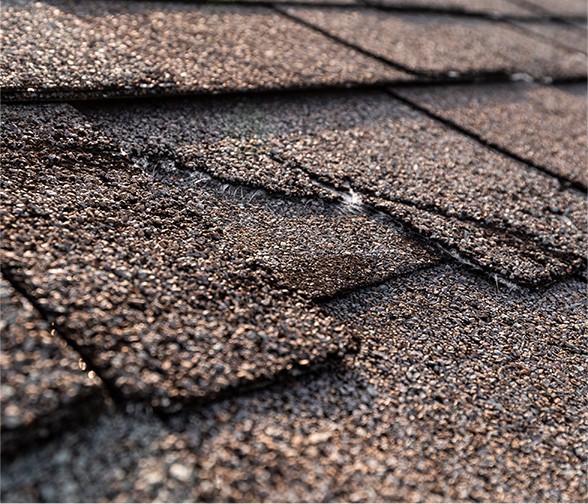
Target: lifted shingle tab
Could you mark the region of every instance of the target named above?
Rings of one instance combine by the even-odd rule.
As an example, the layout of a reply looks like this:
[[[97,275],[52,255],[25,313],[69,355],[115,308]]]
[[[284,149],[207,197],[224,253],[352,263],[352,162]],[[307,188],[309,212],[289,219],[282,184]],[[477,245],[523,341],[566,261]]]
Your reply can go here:
[[[218,176],[292,194],[330,196],[329,188],[339,194],[352,190],[366,203],[380,208],[493,273],[500,273],[520,282],[533,284],[576,273],[582,269],[586,238],[583,228],[585,207],[582,195],[572,191],[563,191],[556,179],[496,152],[381,92],[365,93],[339,93],[295,94],[287,96],[168,102],[157,105],[99,108],[88,112],[100,127],[118,137],[126,150],[145,155],[165,152],[187,169],[206,170]]]

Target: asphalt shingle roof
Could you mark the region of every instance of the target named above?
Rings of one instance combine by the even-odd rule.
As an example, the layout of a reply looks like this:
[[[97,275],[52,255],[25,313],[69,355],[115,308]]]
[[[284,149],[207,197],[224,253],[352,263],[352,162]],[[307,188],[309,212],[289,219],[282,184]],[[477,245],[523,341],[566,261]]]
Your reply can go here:
[[[587,119],[585,2],[542,2],[538,0],[382,0],[382,5],[354,2],[198,2],[9,0],[2,4],[1,249],[2,501],[586,501],[586,217]]]

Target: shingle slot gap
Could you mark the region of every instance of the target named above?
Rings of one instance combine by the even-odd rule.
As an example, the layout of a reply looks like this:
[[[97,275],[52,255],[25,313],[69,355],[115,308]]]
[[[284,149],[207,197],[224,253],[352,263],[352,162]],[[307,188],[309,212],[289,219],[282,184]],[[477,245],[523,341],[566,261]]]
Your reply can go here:
[[[342,45],[355,51],[384,63],[391,67],[404,72],[408,74],[420,77],[427,77],[428,75],[422,72],[416,71],[389,59],[375,54],[343,39],[333,34],[326,30],[321,28],[286,11],[281,7],[274,5],[274,10],[283,16],[293,21],[317,32]]]
[[[85,372],[93,372],[103,386],[101,388],[108,400],[116,404],[121,404],[122,397],[112,380],[104,376],[99,367],[94,364],[91,355],[75,342],[68,329],[57,323],[55,314],[49,309],[42,304],[33,296],[29,292],[24,283],[18,280],[9,267],[0,264],[0,270],[2,274],[15,290],[25,298],[49,325],[56,336],[66,343],[80,358],[85,365]]]
[[[436,114],[427,108],[419,105],[419,104],[396,93],[389,87],[384,90],[391,96],[412,108],[443,124],[451,129],[469,137],[483,146],[492,150],[522,164],[528,168],[534,170],[557,180],[560,184],[562,190],[573,190],[577,195],[581,195],[584,200],[588,200],[587,192],[588,187],[580,182],[574,181],[543,166],[537,164],[530,160],[509,151],[492,142],[486,140],[474,132]],[[517,80],[524,80],[520,78]]]

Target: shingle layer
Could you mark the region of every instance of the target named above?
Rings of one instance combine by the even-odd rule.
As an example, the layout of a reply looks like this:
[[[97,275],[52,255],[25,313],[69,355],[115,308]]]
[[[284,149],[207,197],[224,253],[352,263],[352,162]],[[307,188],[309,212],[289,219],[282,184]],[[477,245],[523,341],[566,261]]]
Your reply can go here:
[[[586,168],[588,163],[586,128],[587,105],[585,84],[570,84],[557,87],[547,87],[523,83],[456,87],[452,88],[400,89],[395,92],[447,120],[467,129],[484,140],[585,188],[587,184]]]
[[[130,494],[144,500],[232,501],[296,502],[305,501],[421,501],[460,500],[573,501],[583,499],[582,464],[587,454],[582,432],[586,429],[584,379],[586,334],[583,330],[584,285],[571,281],[535,294],[501,291],[456,267],[443,266],[335,302],[328,310],[340,321],[360,329],[363,351],[345,364],[327,372],[212,405],[177,419],[181,432],[159,425],[155,419],[121,417],[104,419],[94,431],[66,435],[65,445],[85,447],[71,458],[58,457],[63,444],[52,445],[8,468],[9,484],[2,487],[5,497],[35,499],[41,490],[57,501],[70,494],[89,500],[125,500]],[[50,466],[58,484],[47,489],[43,484],[43,471]],[[72,487],[64,484],[78,467],[81,474]],[[89,479],[83,469],[91,463],[97,477]],[[122,450],[116,439],[126,439],[129,447]]]
[[[507,24],[480,19],[463,18],[439,15],[435,16],[383,12],[375,10],[324,9],[300,7],[287,7],[286,12],[363,49],[414,71],[424,74],[441,74],[456,77],[462,75],[504,73],[508,74],[525,73],[536,78],[586,76],[586,54],[567,50],[529,36]]]
[[[6,99],[71,98],[150,95],[308,86],[407,80],[410,76],[335,43],[324,36],[283,17],[266,7],[207,6],[134,1],[114,2],[56,0],[50,3],[21,4],[7,1],[2,18],[4,55],[0,82]]]
[[[2,501],[184,502],[587,501],[586,303],[587,115],[585,2],[526,0],[260,0],[182,1],[98,0],[6,0],[2,6],[0,195],[1,339]]]
[[[518,281],[530,284],[571,274],[582,268],[584,237],[582,229],[585,208],[583,198],[573,191],[562,191],[556,179],[492,151],[477,142],[410,108],[384,93],[331,93],[309,97],[303,95],[262,99],[244,98],[206,102],[177,102],[153,106],[120,107],[88,111],[96,124],[120,139],[127,151],[143,156],[156,156],[165,153],[187,169],[202,169],[227,179],[298,195],[328,195],[325,184],[345,195],[376,206],[483,266]]]

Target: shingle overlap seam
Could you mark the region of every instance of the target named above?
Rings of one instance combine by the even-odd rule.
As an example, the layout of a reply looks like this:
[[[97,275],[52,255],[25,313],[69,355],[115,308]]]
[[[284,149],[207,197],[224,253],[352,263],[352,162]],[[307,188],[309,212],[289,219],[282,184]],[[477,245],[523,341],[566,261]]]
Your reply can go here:
[[[406,98],[396,93],[391,89],[387,87],[386,92],[396,99],[404,103],[414,109],[443,124],[451,129],[469,137],[487,148],[510,158],[526,166],[543,174],[558,180],[564,190],[573,190],[580,193],[586,198],[586,193],[588,187],[580,182],[572,180],[564,176],[536,163],[529,159],[518,155],[503,148],[497,144],[489,141],[467,128],[465,128],[454,122],[435,113],[426,107],[420,105],[412,100]]]

